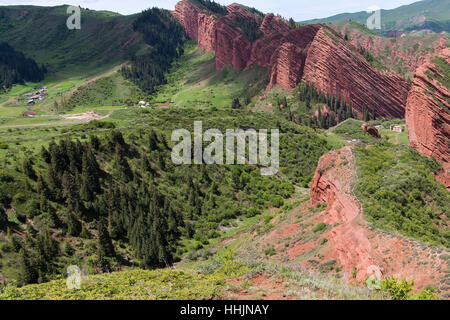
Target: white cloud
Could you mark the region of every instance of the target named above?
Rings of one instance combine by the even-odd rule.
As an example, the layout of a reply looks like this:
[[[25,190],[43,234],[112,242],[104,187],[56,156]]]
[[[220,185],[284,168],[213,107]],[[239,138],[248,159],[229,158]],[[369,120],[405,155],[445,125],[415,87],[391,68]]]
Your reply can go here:
[[[271,12],[279,14],[287,18],[292,17],[298,21],[317,18],[322,18],[341,13],[348,12],[366,11],[369,6],[376,6],[385,9],[391,9],[396,7],[414,2],[414,0],[325,0],[318,1],[302,0],[273,0],[269,1],[253,0],[219,0],[219,2],[226,5],[237,2],[256,8],[264,12]],[[0,5],[15,5],[26,4],[46,6],[54,6],[64,4],[79,5],[83,7],[98,10],[106,10],[129,14],[136,13],[151,7],[158,7],[168,9],[173,9],[178,0],[134,0],[130,1],[116,0],[68,0],[64,1],[54,0],[0,0]]]

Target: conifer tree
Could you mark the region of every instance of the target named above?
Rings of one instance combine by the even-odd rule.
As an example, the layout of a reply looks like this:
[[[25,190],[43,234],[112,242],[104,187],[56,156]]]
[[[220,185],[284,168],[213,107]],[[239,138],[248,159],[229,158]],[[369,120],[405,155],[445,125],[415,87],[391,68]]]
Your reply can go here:
[[[38,281],[38,273],[33,267],[29,256],[27,251],[25,249],[21,249],[19,253],[19,272],[21,280],[24,284],[28,284],[37,283]]]
[[[155,151],[159,149],[158,146],[158,139],[156,133],[152,130],[151,129],[149,136],[149,151]]]
[[[108,257],[113,257],[115,256],[115,252],[110,235],[108,231],[105,219],[103,217],[99,219],[97,226],[99,247],[103,254]]]
[[[8,218],[5,211],[0,206],[0,229],[4,229],[5,228],[7,224]]]
[[[36,173],[33,167],[33,164],[31,160],[27,158],[26,158],[23,163],[23,168],[24,172],[30,179],[35,180],[37,179]]]
[[[240,109],[242,106],[239,100],[239,98],[234,98],[232,104],[232,109]]]

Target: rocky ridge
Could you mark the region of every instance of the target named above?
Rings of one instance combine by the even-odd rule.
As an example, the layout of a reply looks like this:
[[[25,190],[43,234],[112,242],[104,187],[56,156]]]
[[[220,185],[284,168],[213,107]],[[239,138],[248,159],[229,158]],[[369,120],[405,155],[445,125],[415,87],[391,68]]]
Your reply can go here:
[[[363,106],[369,109],[376,108],[378,117],[403,117],[409,85],[401,77],[383,74],[370,66],[356,49],[331,28],[320,25],[309,25],[293,29],[282,19],[269,13],[263,17],[237,4],[227,6],[228,15],[220,16],[199,8],[188,0],[183,0],[177,4],[173,14],[184,26],[189,37],[198,40],[199,47],[207,51],[214,51],[216,55],[216,69],[220,70],[229,64],[239,71],[255,64],[267,68],[270,78],[268,89],[277,84],[289,89],[294,89],[301,80],[314,84],[317,89],[351,102],[355,111],[361,114]],[[240,28],[232,23],[237,16],[247,19],[253,19],[259,27],[262,36],[252,42],[246,38]]]
[[[408,128],[410,145],[424,155],[435,158],[439,161],[443,163],[443,170],[439,177],[449,190],[450,188],[450,89],[439,81],[440,77],[448,78],[450,74],[442,74],[442,70],[439,69],[433,59],[417,69],[409,96],[408,96],[406,108],[406,123]],[[450,48],[446,48],[437,55],[450,65]]]

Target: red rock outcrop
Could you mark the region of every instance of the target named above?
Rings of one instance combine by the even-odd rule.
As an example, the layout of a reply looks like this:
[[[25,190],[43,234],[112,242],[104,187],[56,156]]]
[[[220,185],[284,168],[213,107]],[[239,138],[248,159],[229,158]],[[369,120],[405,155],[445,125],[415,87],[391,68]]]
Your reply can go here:
[[[231,64],[237,70],[243,69],[245,67],[250,56],[252,44],[249,40],[244,37],[238,29],[227,24],[225,18],[220,18],[217,23],[216,51],[216,69],[220,70],[224,67]]]
[[[264,18],[240,5],[234,4],[227,7],[228,13],[225,17],[218,17],[198,8],[188,0],[184,0],[178,4],[173,14],[185,26],[187,34],[194,39],[198,39],[199,47],[216,53],[216,67],[218,71],[228,65],[232,65],[234,69],[239,70],[255,65],[267,68],[270,80],[269,88],[278,83],[288,89],[294,88],[301,80],[312,84],[319,90],[341,98],[351,103],[354,110],[361,115],[364,106],[371,110],[375,107],[378,117],[403,117],[409,87],[405,80],[396,76],[382,74],[370,66],[356,49],[333,30],[325,26],[311,25],[291,30],[285,20],[268,13]],[[243,35],[241,30],[232,23],[237,17],[255,20],[259,24],[263,36],[252,43]]]
[[[272,69],[271,69],[270,87],[277,83],[282,85],[287,88],[293,89],[300,82],[306,56],[305,51],[294,44],[290,42],[285,42],[278,48],[272,56],[271,61]]]
[[[198,46],[206,51],[214,51],[216,47],[216,18],[209,12],[207,10],[201,9],[188,0],[184,0],[177,3],[172,14],[184,27],[187,35],[192,39],[198,40]]]
[[[269,88],[276,84],[279,84],[286,88],[290,89],[295,88],[297,84],[301,81],[308,48],[320,28],[317,24],[312,26],[307,26],[288,31],[283,34],[276,32],[263,37],[253,43],[250,59],[247,66],[256,65],[262,66],[267,68],[269,72],[270,78]]]
[[[364,281],[370,274],[371,269],[375,266],[381,270],[384,276],[393,275],[398,278],[414,279],[417,285],[422,288],[436,282],[445,264],[436,254],[431,263],[422,266],[423,259],[429,259],[438,248],[427,247],[420,243],[401,236],[397,236],[381,231],[373,229],[363,220],[361,206],[352,191],[352,186],[357,179],[354,154],[351,147],[346,147],[340,150],[333,151],[325,155],[320,160],[311,187],[310,195],[311,195],[310,205],[315,207],[317,203],[327,203],[327,208],[312,219],[316,220],[312,225],[322,222],[332,226],[330,230],[321,236],[328,239],[329,246],[320,251],[324,261],[335,259],[348,273],[355,267],[357,280]],[[316,245],[306,243],[299,246],[305,246],[306,250],[314,250]],[[292,253],[301,251],[297,248],[293,248]]]
[[[240,18],[248,20],[252,19],[258,21],[262,20],[262,18],[258,15],[252,12],[251,12],[241,5],[236,3],[227,6],[227,10],[229,14],[227,16],[228,19],[233,20],[235,16],[239,16]]]
[[[372,126],[368,126],[368,125],[364,123],[362,126],[362,129],[367,133],[377,138],[381,138],[381,137],[377,129],[376,128]]]
[[[445,34],[438,34],[430,32],[420,31],[423,34],[415,39],[410,36],[395,34],[389,35],[389,37],[384,37],[373,34],[367,34],[347,24],[342,25],[334,24],[332,27],[344,37],[347,35],[348,41],[356,48],[361,48],[367,52],[369,52],[374,56],[379,58],[388,68],[393,69],[400,64],[401,68],[406,68],[409,72],[414,73],[417,68],[428,60],[436,55],[436,53],[445,48],[448,38]],[[395,39],[390,37],[396,35]],[[417,44],[417,48],[413,47]],[[426,50],[428,48],[433,50]]]
[[[192,39],[198,39],[198,14],[200,11],[200,9],[194,5],[188,0],[184,0],[179,2],[175,5],[175,9],[172,13],[173,16],[178,19],[185,29],[187,35]]]
[[[338,36],[329,27],[322,27],[317,33],[308,51],[304,69],[303,80],[314,84],[316,89],[341,97],[352,104],[354,110],[361,116],[364,104],[370,110],[376,107],[376,112],[379,117],[390,117],[403,118],[405,105],[409,88],[405,80],[396,76],[383,75],[369,65],[361,55],[353,47]]]
[[[216,30],[217,32],[216,23],[216,19],[212,16],[202,13],[198,14],[198,46],[208,52],[215,51],[216,47]]]
[[[266,36],[269,36],[275,34],[283,34],[289,31],[290,30],[289,26],[284,19],[283,19],[272,14],[267,14],[264,18],[260,28],[261,32]]]
[[[441,175],[440,180],[450,189],[450,89],[441,84],[436,77],[444,77],[448,79],[450,74],[442,74],[436,64],[430,61],[417,69],[411,89],[408,98],[406,108],[406,122],[409,134],[410,145],[418,151],[423,154],[430,157],[434,157],[444,165],[444,171]],[[446,48],[439,53],[439,56],[450,64],[450,48]]]

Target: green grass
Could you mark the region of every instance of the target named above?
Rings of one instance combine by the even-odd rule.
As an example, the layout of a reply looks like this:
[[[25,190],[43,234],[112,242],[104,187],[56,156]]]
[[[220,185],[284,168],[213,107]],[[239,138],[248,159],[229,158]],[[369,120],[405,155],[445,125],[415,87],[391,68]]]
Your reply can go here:
[[[7,42],[17,50],[21,51],[41,64],[45,63],[49,72],[48,76],[61,79],[70,76],[97,73],[99,69],[104,69],[121,63],[128,59],[129,55],[146,47],[140,37],[129,39],[132,32],[132,23],[137,15],[125,16],[103,12],[81,9],[82,25],[81,30],[69,30],[66,26],[67,15],[65,6],[51,7],[9,6],[0,8],[3,16],[0,22],[0,39]]]
[[[172,67],[171,71],[167,77],[168,83],[160,88],[160,90],[152,101],[156,105],[167,104],[173,101],[177,107],[220,108],[226,108],[230,107],[234,98],[240,98],[243,105],[246,99],[250,99],[264,88],[267,82],[267,71],[263,68],[255,66],[246,71],[240,72],[236,71],[229,66],[220,71],[216,71],[215,66],[215,56],[211,53],[206,53],[196,47],[196,43],[190,42],[186,45],[185,51],[185,55]]]
[[[364,122],[359,120],[353,119],[348,119],[335,127],[331,129],[331,132],[337,135],[346,140],[361,139],[362,141],[367,143],[376,141],[376,139],[368,134],[362,130],[362,125]]]
[[[109,113],[125,107],[124,104],[134,104],[138,101],[143,98],[143,94],[139,88],[129,81],[124,79],[118,71],[118,66],[114,68],[102,71],[93,77],[89,76],[74,76],[62,81],[57,81],[49,83],[44,82],[36,84],[16,85],[6,94],[0,96],[0,127],[11,127],[28,125],[32,126],[56,123],[67,124],[73,123],[73,121],[66,121],[56,116],[58,113],[69,114],[87,112],[85,111],[93,110],[105,115]],[[48,95],[45,99],[32,106],[26,106],[27,99],[25,94],[33,92],[45,84],[49,86],[47,90]],[[29,110],[36,112],[37,116],[33,118],[22,117],[24,112]],[[63,97],[71,96],[72,92],[76,92],[76,95],[69,99]],[[59,103],[57,110],[55,107],[55,100]],[[64,99],[65,103],[61,103]]]
[[[432,73],[429,71],[427,71],[427,76],[432,79],[436,80],[448,89],[450,89],[450,64],[444,59],[440,57],[438,57],[432,60],[432,61],[436,66],[440,74],[436,74]]]
[[[113,68],[112,75],[101,78],[95,81],[80,85],[73,93],[70,99],[63,101],[59,107],[59,111],[72,111],[73,109],[82,107],[86,108],[123,105],[126,103],[133,105],[139,100],[145,96],[140,89],[130,81],[124,79],[120,72],[114,72]]]
[[[193,268],[186,268],[182,270],[168,269],[147,270],[133,269],[107,274],[83,276],[81,290],[72,290],[67,288],[66,280],[57,280],[41,284],[25,286],[21,288],[10,286],[0,290],[0,300],[208,300],[222,298],[225,291],[227,280],[245,275],[251,270],[243,263],[237,260],[234,254],[228,250],[223,250],[212,258],[214,268],[197,265]]]
[[[442,184],[437,182],[433,173],[438,171],[440,167],[436,160],[422,156],[412,149],[404,145],[393,145],[389,143],[378,143],[368,148],[362,147],[356,148],[357,167],[359,179],[356,186],[356,193],[363,206],[365,216],[374,226],[428,242],[434,245],[442,245],[450,248],[450,230],[448,220],[450,216],[450,195]]]

